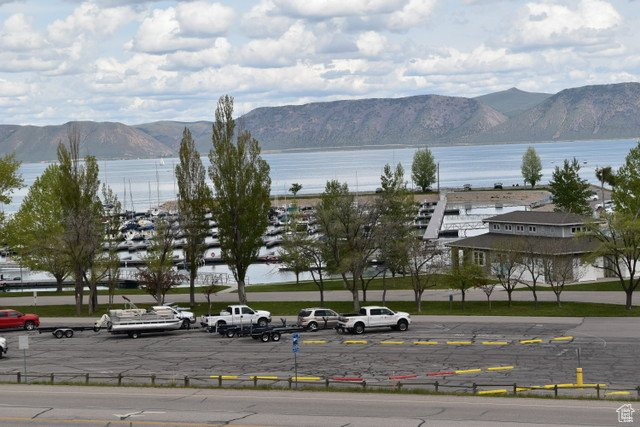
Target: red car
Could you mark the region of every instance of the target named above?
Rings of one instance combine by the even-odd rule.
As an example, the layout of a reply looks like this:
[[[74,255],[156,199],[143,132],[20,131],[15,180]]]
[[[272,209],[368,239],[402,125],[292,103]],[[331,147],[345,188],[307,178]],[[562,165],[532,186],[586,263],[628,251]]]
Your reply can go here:
[[[40,323],[39,316],[32,314],[24,314],[15,310],[9,309],[0,310],[0,328],[6,329],[9,328],[22,328],[26,330],[33,330],[38,327]]]

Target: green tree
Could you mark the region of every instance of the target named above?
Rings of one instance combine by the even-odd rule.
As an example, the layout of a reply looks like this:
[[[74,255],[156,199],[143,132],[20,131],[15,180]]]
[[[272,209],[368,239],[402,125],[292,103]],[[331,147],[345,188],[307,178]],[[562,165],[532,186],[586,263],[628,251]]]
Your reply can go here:
[[[466,291],[471,288],[484,286],[487,281],[487,277],[484,268],[468,260],[457,266],[454,265],[446,279],[451,287],[461,291],[461,301],[462,309],[464,309],[466,295]]]
[[[574,158],[570,163],[566,158],[563,163],[563,167],[556,166],[549,184],[550,190],[552,194],[552,201],[555,205],[555,210],[587,216],[591,216],[591,208],[588,199],[590,192],[590,187],[588,182],[584,179],[580,178],[579,174],[580,166],[578,160]]]
[[[68,149],[61,141],[58,145],[57,153],[60,166],[60,174],[55,191],[55,195],[61,203],[62,213],[63,234],[61,250],[65,255],[75,282],[75,299],[77,316],[81,314],[85,285],[91,287],[87,275],[90,270],[101,247],[103,234],[102,215],[102,205],[98,197],[99,181],[99,169],[95,157],[87,155],[82,163],[80,156],[80,149],[81,137],[79,129],[71,125],[68,129]],[[93,313],[97,307],[97,293],[92,291],[92,297],[89,302],[89,312]]]
[[[298,183],[293,183],[289,189],[289,193],[290,192],[293,194],[294,198],[296,197],[298,192],[302,189],[302,185]]]
[[[299,275],[304,272],[310,270],[310,261],[305,251],[309,240],[307,232],[299,227],[298,216],[298,212],[294,212],[290,226],[283,236],[282,243],[280,248],[279,255],[282,264],[287,268],[293,272],[296,278],[296,285],[299,285]]]
[[[235,121],[233,117],[233,97],[223,96],[219,100],[215,115],[212,138],[213,148],[209,155],[211,163],[209,174],[214,186],[215,196],[212,212],[218,223],[222,256],[231,270],[238,285],[238,294],[240,303],[246,303],[245,280],[247,270],[251,263],[257,259],[258,251],[263,244],[262,237],[268,225],[268,216],[270,208],[270,189],[269,164],[260,157],[260,147],[258,142],[247,130],[238,132],[235,145],[233,141],[235,129]]]
[[[412,165],[412,178],[415,184],[424,192],[436,181],[436,164],[432,152],[428,147],[423,149],[420,149],[415,152]]]
[[[611,166],[604,167],[598,168],[595,170],[595,177],[600,181],[601,187],[601,200],[604,204],[604,184],[606,183],[612,187],[614,186],[616,176]]]
[[[616,211],[625,213],[636,218],[640,218],[640,140],[637,145],[629,151],[625,159],[625,163],[620,167],[615,177],[615,186],[613,190],[612,199]]]
[[[533,189],[542,177],[542,166],[540,158],[536,151],[533,147],[529,147],[523,156],[522,160],[521,171],[523,178],[525,182],[530,184]]]
[[[183,278],[174,268],[173,263],[173,247],[172,242],[175,237],[175,233],[169,224],[164,220],[157,220],[155,226],[155,235],[150,244],[144,259],[144,265],[138,268],[137,277],[142,288],[153,297],[159,305],[164,304],[166,293],[172,288],[180,284]]]
[[[119,232],[121,221],[122,206],[115,192],[107,185],[103,183],[102,190],[104,213],[106,220],[104,224],[105,239],[104,237],[106,251],[103,255],[103,263],[105,270],[105,278],[108,289],[108,302],[110,308],[113,305],[115,292],[120,276],[120,260],[117,247],[120,239]]]
[[[60,169],[58,165],[49,165],[41,176],[37,178],[29,190],[18,211],[8,223],[6,229],[7,242],[22,264],[34,270],[49,272],[56,279],[58,292],[62,290],[63,281],[69,273],[69,269],[66,258],[59,250],[62,240],[64,230],[62,222],[63,215],[61,206],[55,194],[55,190],[60,174]]]
[[[190,131],[185,127],[180,145],[179,156],[179,163],[175,169],[176,178],[178,186],[178,201],[179,221],[186,241],[183,247],[185,262],[189,270],[190,302],[192,308],[195,304],[195,282],[199,266],[203,259],[203,254],[207,248],[205,240],[209,230],[208,221],[205,216],[211,206],[212,194],[206,183],[206,172],[196,147]]]

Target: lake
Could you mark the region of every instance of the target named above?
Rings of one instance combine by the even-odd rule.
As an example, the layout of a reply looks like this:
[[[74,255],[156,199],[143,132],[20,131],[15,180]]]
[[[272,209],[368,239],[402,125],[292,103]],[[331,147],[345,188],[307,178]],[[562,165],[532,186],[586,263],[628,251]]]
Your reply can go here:
[[[460,187],[467,182],[475,187],[492,186],[494,182],[501,181],[506,187],[516,184],[523,185],[520,169],[522,156],[528,146],[533,146],[542,160],[543,168],[543,183],[548,182],[555,166],[561,164],[563,159],[576,157],[582,165],[581,175],[593,183],[597,182],[593,172],[597,167],[606,166],[620,167],[630,149],[636,145],[636,141],[631,139],[542,143],[432,147],[432,151],[436,160],[440,165],[440,187]],[[401,162],[405,169],[405,176],[411,186],[410,169],[415,148],[400,148],[305,152],[268,153],[262,155],[271,167],[272,195],[286,196],[291,183],[298,182],[303,186],[299,194],[321,193],[328,179],[335,179],[348,183],[352,190],[372,191],[379,187],[382,169],[386,163],[394,164]],[[177,188],[173,172],[178,158],[160,159],[109,160],[99,162],[101,181],[109,184],[124,202],[126,193],[126,209],[142,211],[165,201],[175,199]],[[24,163],[20,169],[26,184],[30,186],[48,165],[45,163]],[[25,187],[14,194],[12,203],[4,207],[6,212],[15,212],[29,189]],[[209,164],[208,157],[202,157],[206,168]]]

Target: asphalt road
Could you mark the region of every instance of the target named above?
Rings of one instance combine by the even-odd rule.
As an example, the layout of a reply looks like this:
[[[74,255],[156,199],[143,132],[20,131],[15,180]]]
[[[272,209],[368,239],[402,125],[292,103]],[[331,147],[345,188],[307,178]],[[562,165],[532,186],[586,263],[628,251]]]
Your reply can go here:
[[[540,385],[575,382],[575,367],[582,366],[586,383],[604,383],[613,388],[634,388],[640,384],[640,371],[637,367],[637,356],[640,352],[640,319],[628,318],[579,319],[513,318],[469,318],[454,320],[444,317],[416,317],[409,331],[403,333],[386,330],[369,332],[362,336],[339,335],[333,330],[302,334],[298,363],[298,375],[327,377],[344,376],[365,378],[370,386],[388,387],[394,383],[390,376],[418,375],[406,382],[406,387],[412,387],[412,382],[437,381],[459,391],[475,383],[484,385],[479,389],[490,389],[492,384]],[[105,332],[78,332],[74,338],[57,340],[49,333],[30,332],[30,347],[27,353],[27,369],[30,374],[69,374],[81,381],[85,373],[110,377],[103,382],[113,382],[118,372],[125,375],[124,383],[149,383],[149,375],[156,374],[159,382],[181,382],[185,375],[191,377],[191,385],[216,385],[210,375],[266,375],[287,378],[293,375],[294,367],[290,336],[286,334],[280,342],[264,343],[247,338],[225,338],[199,329],[143,336],[136,340],[120,335],[111,335]],[[0,379],[15,378],[15,373],[24,370],[22,352],[18,350],[18,338],[25,331],[3,332],[10,347],[8,355],[0,361]],[[427,373],[475,370],[482,370],[431,377]],[[365,339],[365,344],[346,344],[344,340]],[[147,375],[139,380],[126,379],[130,375]],[[571,340],[553,341],[552,338],[572,336]],[[490,370],[486,368],[514,366],[506,370]],[[423,341],[439,342],[432,345],[414,344]],[[528,339],[540,339],[542,342],[520,343]],[[225,385],[234,386],[237,381],[226,381]]]
[[[527,399],[408,395],[396,395],[278,391],[122,388],[73,387],[69,386],[3,385],[0,392],[0,424],[10,426],[36,425],[49,426],[91,425],[102,426],[208,426],[231,425],[242,426],[348,426],[353,427],[445,425],[452,426],[486,426],[528,424],[532,426],[569,425],[581,426],[618,425],[616,409],[621,406],[620,402],[565,400],[548,401]]]

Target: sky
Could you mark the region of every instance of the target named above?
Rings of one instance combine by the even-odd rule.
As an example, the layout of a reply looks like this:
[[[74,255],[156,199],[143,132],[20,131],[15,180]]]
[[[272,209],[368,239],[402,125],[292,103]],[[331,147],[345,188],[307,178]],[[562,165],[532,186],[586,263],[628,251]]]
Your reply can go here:
[[[234,95],[236,116],[260,107],[349,99],[433,94],[471,97],[515,87],[526,91],[555,93],[565,88],[640,80],[640,1],[634,0],[266,0],[248,1],[0,0],[0,124],[61,124],[71,120],[119,121],[130,125],[160,120],[211,120],[220,95]]]

